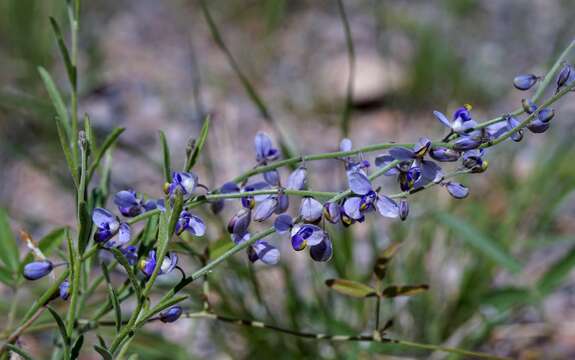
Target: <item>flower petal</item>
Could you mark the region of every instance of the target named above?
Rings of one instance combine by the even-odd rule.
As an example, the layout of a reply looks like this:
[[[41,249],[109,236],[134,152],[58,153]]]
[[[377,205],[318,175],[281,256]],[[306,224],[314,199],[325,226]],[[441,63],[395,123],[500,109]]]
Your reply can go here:
[[[284,214],[277,216],[274,222],[274,227],[277,233],[281,234],[285,233],[289,231],[293,225],[293,220],[291,216],[287,214]]]
[[[390,218],[397,218],[399,215],[399,208],[396,202],[392,199],[384,195],[380,195],[376,202],[376,207],[378,211],[382,216]]]
[[[114,231],[118,229],[119,225],[119,222],[116,216],[109,211],[103,208],[95,208],[92,215],[92,219],[95,225],[99,228],[107,228]]]
[[[304,221],[309,222],[316,222],[322,217],[323,207],[321,203],[315,199],[311,197],[304,197],[301,202],[299,213],[302,217]]]
[[[436,118],[438,120],[445,126],[449,128],[451,128],[451,123],[447,117],[442,113],[438,111],[433,111],[433,114]]]
[[[358,195],[364,195],[371,191],[372,189],[371,183],[368,177],[361,171],[356,170],[352,170],[347,172],[348,180],[348,185],[352,192]]]

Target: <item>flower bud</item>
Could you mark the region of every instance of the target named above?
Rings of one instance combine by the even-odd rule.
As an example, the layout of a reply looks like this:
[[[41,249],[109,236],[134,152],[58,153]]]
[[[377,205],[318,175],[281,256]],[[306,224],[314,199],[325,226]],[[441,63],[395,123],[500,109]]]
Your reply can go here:
[[[323,215],[325,219],[331,223],[335,224],[339,222],[340,220],[340,207],[337,203],[331,202],[326,202],[323,207]]]
[[[481,141],[474,138],[468,137],[467,136],[459,139],[455,141],[453,145],[453,149],[457,151],[464,151],[474,149],[480,146],[481,145]]]
[[[528,90],[533,87],[539,78],[536,75],[532,74],[521,74],[523,75],[519,75],[514,78],[513,83],[514,87],[518,89],[523,91]]]
[[[23,274],[24,277],[29,280],[36,280],[41,278],[49,274],[53,269],[53,265],[51,261],[45,260],[36,261],[29,263],[24,267]]]
[[[311,197],[304,197],[301,202],[300,208],[299,212],[305,222],[313,223],[318,221],[321,219],[323,207],[320,202]]]
[[[406,199],[401,199],[398,206],[399,206],[399,216],[402,221],[406,220],[407,217],[409,213],[409,205]]]
[[[70,286],[69,282],[66,278],[59,286],[59,295],[62,300],[66,301],[68,298],[70,294],[69,290]]]
[[[531,100],[527,99],[522,99],[521,102],[523,109],[526,113],[530,114],[537,110],[537,106]]]
[[[545,108],[539,111],[537,115],[537,119],[544,123],[547,123],[554,117],[555,113],[553,109]]]
[[[535,119],[526,127],[533,133],[543,133],[548,130],[549,126],[550,128],[550,123],[546,123],[542,121],[539,119]]]
[[[253,217],[254,221],[261,222],[267,220],[275,211],[278,205],[278,199],[274,197],[270,197],[258,204],[255,208]]]
[[[291,173],[288,179],[286,188],[292,190],[301,190],[305,187],[306,181],[307,170],[303,167],[299,167]]]
[[[180,316],[182,315],[183,311],[182,307],[176,305],[160,313],[159,316],[160,321],[164,322],[165,323],[170,323],[174,322],[179,319]]]
[[[569,64],[565,64],[559,73],[557,79],[557,90],[558,90],[566,84],[569,79],[573,76],[574,72],[574,71],[573,67]]]
[[[229,222],[227,228],[229,233],[234,234],[241,235],[247,232],[249,226],[251,221],[251,210],[249,209],[241,208],[232,218]]]
[[[329,261],[332,257],[333,253],[333,249],[332,242],[326,232],[324,239],[318,244],[310,247],[310,256],[314,261],[323,262]]]
[[[458,160],[460,156],[460,153],[454,150],[447,148],[441,147],[437,147],[439,148],[435,148],[431,149],[429,154],[432,159],[442,162],[453,162]]]

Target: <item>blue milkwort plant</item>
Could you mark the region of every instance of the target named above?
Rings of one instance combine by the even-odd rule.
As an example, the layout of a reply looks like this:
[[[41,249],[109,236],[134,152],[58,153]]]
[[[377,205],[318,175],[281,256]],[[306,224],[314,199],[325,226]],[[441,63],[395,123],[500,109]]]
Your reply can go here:
[[[244,251],[249,261],[273,266],[290,254],[280,254],[276,241],[289,240],[295,252],[307,251],[314,261],[327,263],[338,249],[329,234],[340,226],[349,227],[375,216],[403,220],[409,217],[411,195],[433,187],[443,187],[454,199],[465,199],[471,190],[454,179],[457,175],[482,173],[488,170],[488,149],[511,140],[519,143],[528,132],[539,134],[550,129],[555,113],[551,106],[575,88],[575,69],[564,61],[575,44],[571,43],[544,76],[525,74],[512,79],[513,86],[523,92],[538,87],[534,94],[528,93],[517,109],[485,121],[474,118],[470,104],[461,106],[451,116],[435,110],[432,116],[447,129],[444,138],[434,141],[424,136],[409,144],[383,143],[354,148],[351,140],[344,138],[339,145],[339,151],[282,158],[288,152],[278,148],[266,133],[258,132],[254,138],[254,167],[220,186],[206,186],[193,169],[209,135],[210,117],[206,118],[199,135],[186,150],[186,160],[181,168],[174,169],[165,137],[160,131],[163,153],[163,198],[151,198],[131,188],[113,194],[113,205],[108,205],[111,152],[123,129],[115,129],[101,144],[96,139],[87,113],[80,122],[78,111],[77,56],[80,4],[78,0],[69,4],[71,42],[68,48],[57,21],[50,19],[65,65],[70,86],[70,104],[66,105],[50,74],[41,67],[39,72],[54,105],[56,127],[76,195],[76,228],[57,233],[68,242],[64,261],[55,261],[46,242],[36,243],[26,232],[21,236],[31,251],[24,259],[0,257],[11,270],[10,279],[16,284],[22,279],[50,284],[15,326],[9,323],[0,353],[14,352],[31,359],[19,340],[45,312],[50,314],[59,333],[57,344],[64,359],[76,359],[83,352],[96,351],[106,360],[129,353],[131,340],[149,323],[157,321],[168,324],[183,318],[202,318],[268,330],[313,340],[378,342],[480,358],[500,359],[494,355],[398,339],[388,335],[391,320],[380,326],[380,301],[391,298],[414,295],[430,289],[427,284],[382,286],[389,264],[399,247],[396,242],[378,256],[373,271],[375,281],[371,285],[348,279],[326,279],[325,284],[337,293],[361,299],[376,298],[377,304],[375,329],[360,334],[325,334],[301,332],[249,319],[231,318],[214,312],[207,299],[207,275],[232,256]],[[202,206],[218,215],[224,207],[234,207],[235,213],[228,221],[230,247],[220,255],[196,254],[202,265],[194,271],[183,266],[174,248],[180,237],[189,236],[207,244],[207,224],[198,213]],[[339,158],[346,175],[346,188],[335,193],[308,188],[308,162]],[[102,282],[108,287],[107,300],[93,313],[85,313],[81,307]],[[186,302],[192,297],[181,290],[202,284],[204,307],[201,311],[187,311]],[[112,325],[116,332],[108,340],[98,334],[98,344],[89,350],[84,339],[90,332]],[[173,272],[179,273],[179,281],[169,289],[157,285],[158,278]],[[379,182],[384,175],[396,179],[398,191],[383,188]],[[109,272],[120,268],[126,280],[119,287],[113,283]],[[289,177],[282,180],[278,168],[293,167]],[[132,227],[140,222],[145,224],[144,230],[136,236]],[[130,301],[134,304],[129,314],[123,313],[122,304]],[[255,232],[253,223],[267,223],[269,227]],[[545,90],[552,87],[554,94],[544,99]],[[379,153],[371,161],[366,158],[368,153]],[[109,314],[113,315],[113,321],[102,319]],[[94,268],[102,270],[95,276]]]

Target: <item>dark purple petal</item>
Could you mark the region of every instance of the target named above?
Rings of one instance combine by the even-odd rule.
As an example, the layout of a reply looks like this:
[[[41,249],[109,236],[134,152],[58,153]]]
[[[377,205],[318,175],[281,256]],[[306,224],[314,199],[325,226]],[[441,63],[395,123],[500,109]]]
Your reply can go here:
[[[159,317],[160,321],[164,323],[170,323],[174,322],[179,319],[183,312],[183,310],[181,306],[175,305],[177,306],[173,306],[166,310],[162,312],[160,312]]]
[[[37,261],[31,262],[25,265],[23,271],[23,275],[26,279],[31,280],[36,280],[41,278],[49,274],[53,269],[53,265],[51,261],[46,260]]]
[[[547,131],[550,126],[550,123],[545,123],[538,119],[534,119],[527,127],[532,133],[542,133],[546,131]]]
[[[240,189],[238,185],[232,182],[225,182],[220,189],[220,193],[225,194],[231,193],[235,193],[240,191]]]
[[[412,150],[405,148],[401,147],[397,147],[389,150],[389,153],[394,159],[399,160],[408,160],[412,159],[417,155]]]
[[[478,140],[474,139],[470,137],[462,137],[455,141],[453,145],[453,149],[457,151],[462,151],[474,149],[480,146],[481,142]]]
[[[348,185],[352,192],[358,195],[364,195],[371,191],[372,189],[371,183],[369,179],[363,172],[359,171],[352,170],[347,172],[348,181]]]
[[[396,202],[392,199],[384,195],[380,195],[376,202],[376,207],[378,211],[382,216],[390,218],[397,218],[399,215],[399,208]]]
[[[137,198],[137,194],[133,191],[129,190],[124,190],[115,194],[114,198],[114,202],[117,207],[122,214],[127,217],[133,217],[138,215],[143,212],[141,200]]]
[[[458,160],[460,156],[460,153],[451,149],[442,147],[437,147],[439,148],[433,148],[430,152],[430,156],[435,160],[442,162],[453,162]]]
[[[396,160],[390,155],[386,154],[384,155],[380,155],[375,158],[375,165],[378,167],[386,167],[392,162]],[[393,175],[397,175],[400,171],[396,167],[392,167],[383,175],[389,176]]]
[[[407,217],[409,213],[409,205],[406,199],[401,199],[399,203],[399,216],[402,221],[406,220]]]
[[[438,111],[433,111],[433,114],[436,118],[438,120],[445,126],[449,128],[451,128],[451,123],[446,116],[442,113]]]
[[[518,89],[523,91],[528,90],[534,86],[538,79],[537,75],[531,74],[523,74],[517,76],[513,79],[513,83],[514,87]]]
[[[575,71],[571,65],[569,64],[565,64],[562,68],[558,75],[556,85],[557,83],[557,90],[558,90],[566,84],[570,79]]]
[[[459,183],[455,182],[446,182],[445,186],[450,195],[457,199],[462,199],[467,197],[469,193],[469,189],[465,186]]]
[[[333,253],[333,249],[331,239],[326,235],[323,240],[318,244],[310,247],[310,256],[314,261],[323,262],[329,261],[332,257]]]
[[[287,214],[283,214],[276,217],[276,218],[274,222],[274,227],[277,233],[281,234],[289,231],[293,225],[293,220],[291,216]]]

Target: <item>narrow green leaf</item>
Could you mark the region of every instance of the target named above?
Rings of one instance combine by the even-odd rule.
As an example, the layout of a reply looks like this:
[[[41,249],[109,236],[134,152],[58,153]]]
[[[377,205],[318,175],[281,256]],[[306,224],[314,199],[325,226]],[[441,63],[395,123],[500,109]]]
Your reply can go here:
[[[73,345],[70,354],[70,358],[72,359],[76,359],[79,357],[80,351],[83,345],[84,341],[84,335],[80,335],[76,340]]]
[[[476,250],[503,267],[514,273],[521,271],[522,267],[521,263],[513,257],[498,243],[485,234],[481,232],[470,224],[445,212],[436,213],[437,218],[444,224],[453,230],[457,236],[470,245]]]
[[[130,281],[137,295],[138,301],[141,301],[142,294],[142,290],[138,280],[126,258],[121,251],[116,248],[112,248],[110,249],[118,262],[123,266],[127,273]]]
[[[88,153],[90,156],[96,152],[97,148],[97,146],[94,132],[88,114],[84,114],[84,130],[86,137],[88,141]]]
[[[170,237],[174,232],[181,212],[183,208],[183,196],[181,192],[177,191],[176,190],[176,195],[170,217],[169,222],[168,231]]]
[[[415,285],[398,286],[394,285],[386,287],[383,291],[382,294],[383,297],[392,298],[402,296],[412,296],[427,290],[429,289],[429,286],[425,284]]]
[[[185,168],[186,171],[190,171],[193,167],[197,161],[198,157],[202,150],[206,141],[209,130],[211,120],[209,115],[207,115],[205,120],[201,129],[199,138],[195,142],[195,144],[191,152],[188,156],[187,162]]]
[[[481,305],[490,305],[500,310],[501,311],[505,311],[509,309],[514,306],[517,306],[529,303],[532,299],[531,292],[525,288],[507,287],[505,288],[499,288],[492,291],[484,295],[481,300]]]
[[[536,287],[543,296],[547,295],[555,290],[565,279],[568,276],[575,266],[575,247],[573,247],[561,258],[550,267],[543,275],[537,283]]]
[[[61,95],[56,86],[50,74],[42,67],[37,67],[43,82],[51,100],[56,111],[57,117],[57,121],[59,121],[66,134],[68,139],[72,138],[70,122],[68,112]],[[70,146],[69,142],[67,145]]]
[[[111,353],[106,349],[98,345],[94,345],[94,349],[101,355],[102,359],[107,360],[113,360],[113,357]]]
[[[326,285],[332,289],[342,294],[354,297],[362,298],[376,296],[377,294],[375,289],[367,285],[357,282],[351,280],[341,279],[329,279],[325,281]]]
[[[112,286],[112,285],[108,283],[108,290],[110,299],[113,306],[113,308],[115,316],[116,330],[119,332],[121,328],[122,324],[122,317],[120,304],[115,290]]]
[[[102,348],[107,349],[107,345],[103,337],[98,334],[97,335],[98,341],[100,345]]]
[[[60,142],[61,147],[63,151],[65,158],[67,164],[74,182],[77,187],[78,181],[78,171],[74,163],[69,145],[69,141],[62,124],[56,118],[56,126]]]
[[[16,239],[11,229],[7,212],[4,209],[0,208],[0,259],[12,273],[18,272],[19,262],[19,253],[17,244]]]
[[[17,346],[13,344],[6,344],[5,346],[11,351],[17,354],[25,360],[34,360],[34,358],[29,354],[25,351]]]
[[[55,320],[65,345],[65,346],[69,347],[70,345],[70,341],[71,341],[67,334],[66,328],[63,320],[59,314],[50,306],[46,304],[46,307],[49,311]]]
[[[76,87],[76,69],[73,65],[67,48],[64,41],[61,30],[56,20],[52,17],[50,17],[50,22],[56,38],[66,69],[71,86],[74,90]]]
[[[106,283],[110,284],[111,282],[109,274],[108,267],[107,268],[106,264],[102,263],[101,265],[102,273],[106,282]]]
[[[79,232],[78,236],[79,242],[79,250],[80,254],[83,254],[89,242],[90,238],[91,231],[92,225],[92,221],[88,207],[86,201],[81,201],[79,205]]]
[[[166,182],[171,182],[171,167],[170,152],[168,144],[166,139],[165,134],[163,131],[159,131],[160,143],[161,141],[163,156],[163,169],[164,177]]]
[[[125,129],[123,128],[115,128],[106,138],[103,143],[98,149],[91,164],[88,172],[87,181],[91,179],[95,171],[99,165],[101,160],[107,151],[118,139]],[[95,147],[95,143],[93,146]]]
[[[13,274],[6,268],[2,266],[0,266],[0,282],[1,282],[9,286],[12,286],[13,284]]]

